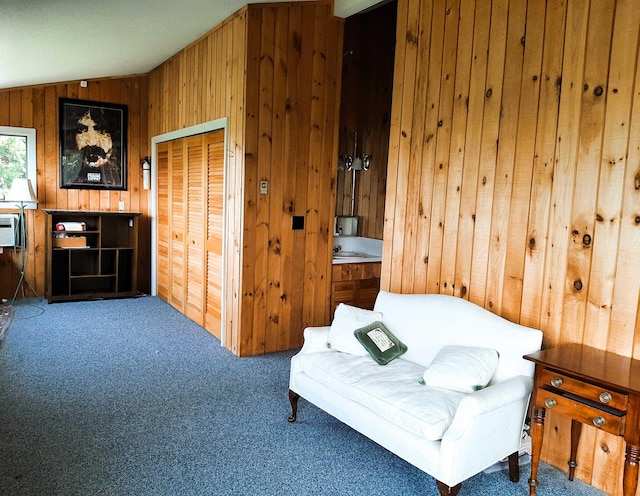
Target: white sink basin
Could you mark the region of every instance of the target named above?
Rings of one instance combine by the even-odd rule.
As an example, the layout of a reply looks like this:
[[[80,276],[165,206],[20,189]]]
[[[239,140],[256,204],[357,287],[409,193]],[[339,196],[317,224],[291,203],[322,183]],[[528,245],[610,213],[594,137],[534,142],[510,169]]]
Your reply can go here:
[[[377,240],[368,238],[350,237],[339,237],[334,240],[334,248],[340,251],[333,251],[332,260],[332,264],[364,263],[371,262],[380,262],[382,259],[382,240]]]
[[[333,258],[366,258],[372,256],[367,254],[358,252],[345,251],[341,251],[333,254]]]

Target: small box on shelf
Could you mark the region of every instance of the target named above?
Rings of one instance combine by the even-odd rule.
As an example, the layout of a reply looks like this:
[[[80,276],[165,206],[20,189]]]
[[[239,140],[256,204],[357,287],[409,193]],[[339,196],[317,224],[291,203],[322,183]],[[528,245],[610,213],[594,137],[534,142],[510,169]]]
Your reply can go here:
[[[52,241],[53,241],[53,248],[82,248],[87,247],[87,238],[84,236],[69,236],[65,237],[54,237]]]

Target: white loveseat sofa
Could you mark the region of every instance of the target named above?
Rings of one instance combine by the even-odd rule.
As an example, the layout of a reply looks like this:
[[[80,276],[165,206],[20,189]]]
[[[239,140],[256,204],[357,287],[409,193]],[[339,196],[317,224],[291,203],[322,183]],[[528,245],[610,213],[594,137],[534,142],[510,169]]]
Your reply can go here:
[[[509,458],[510,479],[515,482],[519,479],[518,454],[531,391],[534,365],[521,357],[541,349],[542,332],[512,323],[466,300],[447,295],[397,294],[381,291],[377,298],[373,312],[343,306],[338,308],[331,326],[305,328],[303,348],[291,359],[289,395],[293,412],[288,421],[294,422],[298,414],[298,398],[302,397],[435,478],[441,495],[456,495],[464,481],[504,458]],[[352,334],[355,328],[365,326],[379,320],[406,348],[406,352],[386,365],[379,365]],[[490,364],[490,381],[484,388],[473,375],[487,365],[472,354],[477,351],[495,351],[497,363]]]

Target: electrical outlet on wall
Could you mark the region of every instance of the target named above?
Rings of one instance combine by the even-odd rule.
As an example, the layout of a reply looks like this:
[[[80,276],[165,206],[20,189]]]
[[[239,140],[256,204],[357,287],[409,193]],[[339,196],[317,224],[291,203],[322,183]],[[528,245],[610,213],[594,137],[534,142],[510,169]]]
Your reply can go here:
[[[125,202],[123,201],[119,201],[118,208],[119,206],[119,211],[124,211],[125,209]]]

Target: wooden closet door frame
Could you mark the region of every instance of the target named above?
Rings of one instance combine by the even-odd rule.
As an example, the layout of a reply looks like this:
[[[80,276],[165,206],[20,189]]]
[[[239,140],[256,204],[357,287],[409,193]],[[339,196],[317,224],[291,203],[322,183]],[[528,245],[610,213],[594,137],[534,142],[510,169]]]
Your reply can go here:
[[[157,247],[157,213],[158,209],[157,172],[157,144],[220,130],[224,131],[225,150],[228,150],[228,118],[222,118],[153,137],[151,141],[151,188],[150,195],[151,203],[150,207],[151,227],[151,296],[157,296],[157,266],[158,262]],[[224,221],[222,255],[223,264],[222,271],[221,332],[220,342],[225,343],[226,335],[225,323],[226,313],[225,295],[227,288],[227,269],[226,265],[227,255],[227,244],[229,233],[228,228],[231,224],[228,218],[228,210],[224,201],[223,206],[223,215]],[[224,163],[224,196],[227,197],[228,185],[228,154],[225,152]]]

